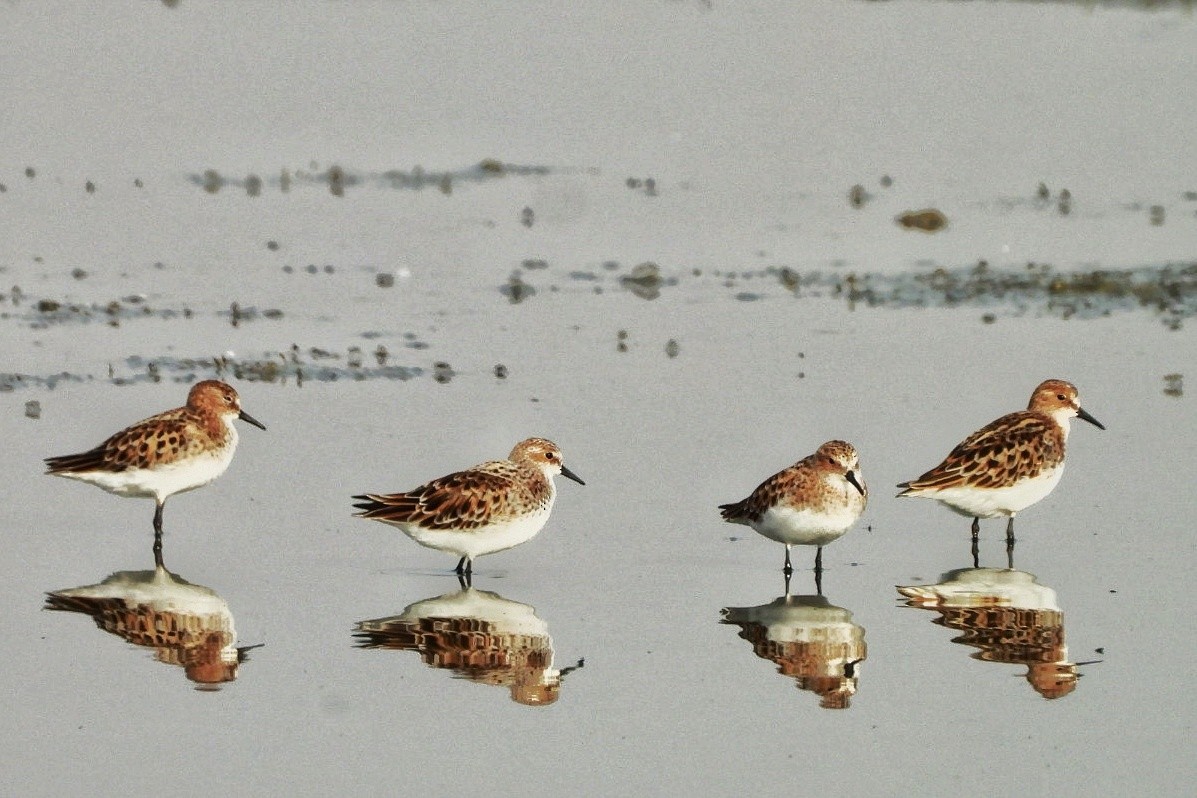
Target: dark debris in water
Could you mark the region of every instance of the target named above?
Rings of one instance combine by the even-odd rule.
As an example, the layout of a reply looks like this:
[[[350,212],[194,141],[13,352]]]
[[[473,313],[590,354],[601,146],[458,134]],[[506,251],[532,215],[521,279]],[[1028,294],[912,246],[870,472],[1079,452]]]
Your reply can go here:
[[[153,307],[142,295],[131,295],[104,302],[76,303],[45,297],[37,299],[25,296],[19,287],[14,287],[8,297],[10,309],[0,311],[0,320],[14,320],[28,324],[32,329],[44,329],[59,325],[101,323],[116,327],[126,321],[146,319],[168,320],[193,318],[195,313],[190,307]],[[262,319],[277,320],[283,318],[283,311],[275,308],[260,309],[252,306],[245,307],[233,302],[228,310],[215,312],[217,316],[227,318],[233,326]],[[0,308],[4,307],[4,297],[0,295]]]
[[[512,176],[523,177],[548,175],[555,171],[548,166],[513,164],[493,159],[485,159],[477,164],[460,169],[439,171],[426,170],[418,165],[406,170],[397,169],[375,172],[350,170],[335,164],[322,169],[318,164],[311,164],[308,169],[282,170],[275,176],[262,177],[256,174],[250,174],[244,177],[225,175],[214,169],[208,169],[188,176],[189,181],[212,195],[227,187],[235,188],[255,197],[260,195],[264,187],[277,189],[282,193],[288,193],[296,184],[326,188],[334,196],[343,197],[348,189],[362,186],[399,190],[420,190],[426,188],[434,188],[447,195],[452,193],[454,185],[462,183],[476,183]]]
[[[82,383],[100,380],[119,386],[167,381],[185,383],[211,378],[298,385],[311,381],[322,382],[380,380],[411,380],[430,372],[418,366],[385,365],[385,355],[374,352],[378,365],[369,365],[359,348],[353,347],[344,354],[315,347],[303,349],[295,345],[288,351],[246,358],[223,356],[201,358],[152,357],[129,356],[120,368],[112,363],[104,376],[66,372],[47,375],[0,373],[0,393],[27,387],[55,388],[60,383]],[[431,371],[438,382],[448,382],[454,372],[447,364],[438,363]]]
[[[948,222],[946,215],[934,207],[915,211],[908,211],[896,216],[895,221],[899,226],[909,229],[914,229],[929,233],[936,232],[945,228]]]
[[[820,298],[846,301],[852,310],[864,307],[898,309],[927,307],[970,308],[981,310],[980,321],[991,325],[1003,317],[1034,315],[1086,319],[1138,311],[1157,315],[1170,329],[1179,329],[1185,320],[1197,313],[1197,262],[1121,269],[1059,270],[1047,264],[1030,262],[1024,266],[996,268],[983,261],[969,266],[937,267],[930,263],[900,274],[879,274],[832,267],[828,270],[804,270],[788,265],[748,271],[705,271],[694,269],[669,269],[647,261],[614,278],[621,290],[648,300],[659,298],[662,287],[678,285],[684,280],[700,288],[714,284],[729,291],[735,301],[748,303],[768,300],[784,293],[800,299]],[[573,270],[565,273],[573,284],[585,284],[589,293],[602,294],[603,283],[611,279],[603,272],[623,270],[619,262],[603,262],[603,271]],[[501,290],[514,303],[533,293],[517,271]]]
[[[843,299],[854,309],[860,306],[897,309],[925,307],[974,307],[986,310],[982,320],[992,324],[997,318],[996,310],[1007,309],[1007,315],[1041,314],[1066,319],[1092,319],[1141,309],[1159,316],[1168,327],[1177,329],[1197,311],[1197,262],[1125,269],[1095,270],[1073,272],[1059,271],[1048,265],[1032,263],[1021,269],[995,269],[982,262],[970,267],[940,268],[897,274],[802,272],[787,267],[768,270],[784,288],[799,296],[819,296]]]

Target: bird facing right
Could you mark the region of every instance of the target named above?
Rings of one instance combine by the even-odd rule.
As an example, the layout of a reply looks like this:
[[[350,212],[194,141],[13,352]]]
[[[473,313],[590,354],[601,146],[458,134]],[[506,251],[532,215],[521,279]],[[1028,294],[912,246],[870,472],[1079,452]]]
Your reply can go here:
[[[1045,498],[1061,479],[1065,462],[1065,445],[1070,429],[1070,418],[1078,417],[1104,430],[1104,426],[1080,406],[1077,388],[1064,380],[1046,380],[1034,390],[1026,410],[1005,415],[970,435],[950,452],[944,461],[918,478],[898,485],[903,490],[898,496],[933,498],[959,513],[973,517],[972,530],[974,544],[979,531],[979,519],[1008,515],[1007,536],[1008,552],[1013,548],[1013,519],[1015,514]]]
[[[790,549],[792,545],[813,545],[818,546],[815,563],[816,585],[820,584],[822,546],[843,536],[857,520],[867,504],[867,490],[860,471],[858,453],[852,445],[844,441],[834,440],[822,444],[815,453],[770,477],[762,483],[743,501],[719,506],[723,519],[729,522],[747,525],[763,536],[787,545],[783,571],[787,577],[791,574]]]
[[[556,492],[553,477],[558,474],[584,485],[583,481],[564,465],[561,450],[551,441],[541,438],[529,438],[515,445],[507,460],[491,461],[431,481],[410,491],[393,494],[363,494],[352,497],[358,500],[356,517],[376,520],[397,527],[422,546],[457,554],[460,558],[455,571],[460,576],[470,577],[474,558],[514,547],[531,539],[543,528],[553,508]]]

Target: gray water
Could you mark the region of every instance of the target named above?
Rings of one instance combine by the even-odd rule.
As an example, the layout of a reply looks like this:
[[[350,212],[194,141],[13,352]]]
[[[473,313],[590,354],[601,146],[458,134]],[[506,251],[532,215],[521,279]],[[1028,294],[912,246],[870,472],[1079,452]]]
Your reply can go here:
[[[566,14],[554,3],[486,12],[469,5],[296,4],[285,21],[268,9],[222,10],[191,2],[99,8],[19,4],[0,11],[14,125],[0,129],[9,164],[1,169],[0,425],[8,499],[0,505],[7,554],[0,582],[9,648],[0,782],[13,794],[386,794],[399,792],[521,794],[1189,794],[1194,700],[1175,677],[1194,654],[1189,590],[1192,440],[1194,155],[1176,131],[1193,128],[1192,73],[1197,28],[1190,14],[1047,4],[823,3],[795,6],[630,3]],[[552,520],[529,544],[478,560],[471,592],[451,572],[455,561],[379,524],[352,518],[352,493],[400,490],[506,452],[531,434],[554,439],[585,486],[562,479]],[[1047,377],[1070,379],[1106,431],[1074,423],[1066,473],[1054,493],[1019,516],[1013,569],[1007,569],[1003,519],[984,522],[975,569],[966,520],[931,502],[893,498],[895,484],[924,472],[970,431],[1024,404]],[[166,505],[163,572],[153,570],[151,505],[42,475],[42,457],[83,450],[131,422],[182,403],[193,379],[226,378],[267,431],[246,427],[227,475]],[[855,529],[825,549],[821,597],[803,548],[786,598],[781,546],[720,519],[716,510],[833,437],[858,447],[871,502]],[[896,588],[981,582],[991,598],[920,608]],[[932,234],[896,226],[897,214],[931,205],[945,212],[949,226]]]

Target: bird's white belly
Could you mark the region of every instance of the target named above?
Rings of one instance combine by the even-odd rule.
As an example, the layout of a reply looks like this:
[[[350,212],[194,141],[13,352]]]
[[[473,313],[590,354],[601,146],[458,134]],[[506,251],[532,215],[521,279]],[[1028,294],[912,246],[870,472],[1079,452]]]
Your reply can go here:
[[[549,518],[551,507],[534,513],[472,530],[430,529],[408,524],[395,524],[410,537],[423,546],[471,558],[505,550],[526,542],[538,534]]]
[[[854,524],[861,512],[849,505],[830,512],[822,512],[786,507],[770,507],[759,520],[751,524],[753,529],[767,538],[787,544],[808,545],[824,545],[839,538]]]
[[[155,466],[151,469],[133,468],[119,472],[97,471],[60,473],[60,475],[93,484],[108,492],[124,497],[152,498],[162,500],[169,496],[199,488],[213,481],[227,470],[233,455],[232,446],[218,452],[191,457],[180,462]]]
[[[1013,515],[1045,498],[1058,485],[1064,469],[1062,464],[1055,469],[1018,482],[1011,486],[998,488],[979,488],[964,486],[945,488],[926,495],[937,500],[967,516],[988,518]]]

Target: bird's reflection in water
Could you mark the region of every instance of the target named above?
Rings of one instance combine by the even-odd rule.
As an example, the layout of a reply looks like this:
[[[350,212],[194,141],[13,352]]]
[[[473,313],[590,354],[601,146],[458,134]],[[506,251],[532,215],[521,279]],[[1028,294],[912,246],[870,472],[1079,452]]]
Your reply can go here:
[[[1055,591],[1038,583],[1033,574],[1011,569],[967,568],[949,571],[934,585],[897,587],[898,592],[907,599],[906,606],[938,611],[940,617],[933,622],[962,632],[953,642],[978,648],[971,656],[979,660],[1023,665],[1027,667],[1026,679],[1039,694],[1048,700],[1066,696],[1076,688],[1079,664],[1069,661],[1064,629],[1064,616],[1058,605]]]
[[[525,705],[542,706],[551,704],[558,700],[563,677],[585,664],[583,660],[559,671],[553,666],[554,653],[546,622],[539,618],[531,606],[506,599],[496,593],[468,587],[463,584],[463,590],[410,604],[400,615],[358,622],[354,634],[357,647],[390,649],[418,652],[428,667],[449,669],[454,676],[485,684],[508,687],[512,701]]]
[[[233,616],[225,600],[211,588],[190,583],[167,570],[159,557],[155,570],[115,572],[98,584],[53,591],[47,594],[45,609],[76,612],[92,616],[99,628],[116,635],[135,645],[153,649],[155,658],[161,662],[182,667],[187,678],[203,689],[215,689],[236,679],[239,665],[246,659],[246,652],[257,646],[237,647]]]
[[[829,709],[847,709],[857,689],[861,666],[867,655],[864,627],[854,622],[850,610],[831,604],[821,593],[814,595],[790,595],[788,578],[785,594],[766,604],[752,607],[729,607],[722,610],[722,623],[740,626],[739,636],[751,643],[755,654],[776,664],[779,672],[794,679],[799,689],[813,692],[819,696],[821,707]]]

